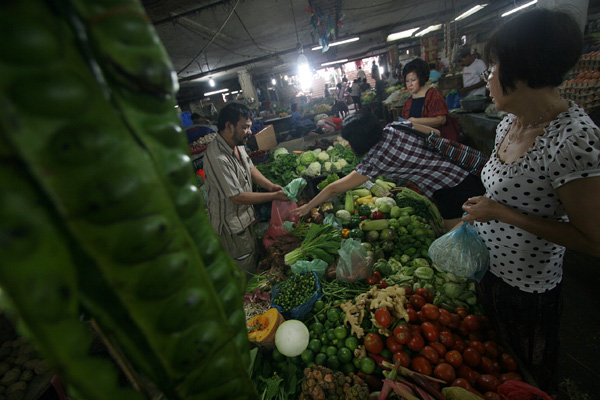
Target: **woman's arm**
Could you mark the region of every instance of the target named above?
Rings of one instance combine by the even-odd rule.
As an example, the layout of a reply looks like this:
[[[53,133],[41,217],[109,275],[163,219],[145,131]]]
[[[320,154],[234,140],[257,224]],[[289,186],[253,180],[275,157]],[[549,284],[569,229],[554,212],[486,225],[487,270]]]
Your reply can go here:
[[[428,126],[413,122],[413,128],[418,131],[422,133],[428,134],[432,132],[438,135],[438,137],[441,133],[439,130],[432,128],[429,126]]]
[[[444,125],[446,122],[446,116],[444,115],[438,115],[440,116],[430,117],[419,117],[421,118],[412,117],[408,119],[409,121],[413,122],[413,124],[417,123],[421,125],[425,125],[431,127],[436,127]]]
[[[600,210],[597,204],[597,200],[600,196],[600,177],[593,177],[574,180],[558,188],[556,192],[568,215],[570,222],[562,222],[550,221],[536,217],[525,215],[518,211],[482,196],[471,198],[463,205],[463,210],[469,214],[463,217],[463,221],[472,221],[485,222],[491,220],[497,220],[517,227],[552,242],[570,249],[589,254],[596,257],[600,257]]]
[[[299,216],[303,216],[309,213],[311,209],[318,206],[332,197],[345,192],[359,186],[368,180],[369,178],[360,174],[353,170],[350,174],[328,185],[316,196],[306,204],[292,211],[292,213]]]

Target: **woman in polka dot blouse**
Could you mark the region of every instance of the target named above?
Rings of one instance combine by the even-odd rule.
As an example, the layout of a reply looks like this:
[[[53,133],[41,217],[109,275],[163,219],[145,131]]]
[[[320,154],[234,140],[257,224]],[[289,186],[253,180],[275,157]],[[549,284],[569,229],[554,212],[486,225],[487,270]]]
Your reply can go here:
[[[544,9],[536,9],[515,17],[494,33],[486,46],[484,57],[490,67],[484,75],[496,108],[509,113],[497,128],[495,148],[482,173],[482,181],[486,189],[486,195],[469,199],[462,207],[467,214],[462,219],[473,223],[490,252],[490,269],[479,285],[481,299],[500,334],[528,368],[542,389],[550,393],[557,389],[555,375],[558,351],[558,318],[560,314],[562,266],[565,247],[600,257],[600,130],[577,104],[562,99],[557,88],[577,61],[582,49],[582,35],[576,22],[566,13]]]

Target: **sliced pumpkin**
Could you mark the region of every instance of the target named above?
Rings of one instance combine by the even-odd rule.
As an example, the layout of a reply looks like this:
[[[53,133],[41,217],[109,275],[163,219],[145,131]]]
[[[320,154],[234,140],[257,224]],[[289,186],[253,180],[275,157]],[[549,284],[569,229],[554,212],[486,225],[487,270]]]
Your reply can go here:
[[[248,339],[252,342],[254,342],[260,345],[269,345],[274,344],[276,330],[279,325],[285,321],[283,317],[276,308],[272,308],[263,314],[253,317],[247,321],[248,335]]]

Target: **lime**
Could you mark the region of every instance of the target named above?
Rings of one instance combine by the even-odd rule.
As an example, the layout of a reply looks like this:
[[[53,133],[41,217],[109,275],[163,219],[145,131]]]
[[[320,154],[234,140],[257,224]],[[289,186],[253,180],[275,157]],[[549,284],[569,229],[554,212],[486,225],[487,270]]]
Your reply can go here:
[[[337,338],[336,337],[334,328],[329,328],[326,333],[328,340],[332,341]]]
[[[320,300],[319,300],[317,301],[316,301],[313,307],[313,312],[316,313],[324,308],[325,304],[324,301]]]
[[[322,322],[326,320],[326,314],[323,312],[322,312],[318,314],[317,313],[316,318],[317,320]]]
[[[312,324],[310,330],[314,331],[318,336],[324,332],[324,326],[323,324],[319,322],[316,322]]]
[[[340,366],[340,363],[337,357],[335,355],[333,356],[329,356],[327,360],[327,365],[330,369],[334,370],[338,370]]]
[[[284,361],[286,357],[282,354],[275,348],[274,350],[273,348],[272,356],[275,361]]]
[[[310,349],[306,349],[301,353],[301,357],[302,361],[306,364],[314,360],[314,353]]]
[[[319,337],[321,338],[319,338],[322,344],[324,344],[329,343],[329,339],[328,339],[326,334],[324,333]]]
[[[343,325],[345,320],[346,316],[345,312],[340,312],[339,317],[339,323]]]
[[[332,322],[337,322],[339,317],[340,311],[336,308],[329,308],[326,313],[327,313],[327,319]]]
[[[315,362],[311,361],[312,362],[307,363],[307,367],[310,368],[315,365],[316,365]]]
[[[344,340],[340,339],[335,339],[333,344],[339,349],[345,347],[345,343]]]
[[[317,365],[321,365],[323,366],[325,365],[327,360],[327,356],[325,353],[321,352],[315,355],[314,361]]]
[[[353,357],[352,362],[352,363],[356,369],[359,369],[360,367],[360,359],[359,361],[358,357]]]
[[[341,367],[341,371],[345,374],[355,373],[356,371],[356,369],[353,363],[342,363]]]
[[[345,347],[341,347],[343,348],[338,349],[337,354],[338,359],[343,363],[348,363],[352,361],[353,356],[352,352],[347,348]]]
[[[327,320],[325,320],[324,323],[324,329],[327,330],[335,327],[335,323],[331,321]]]
[[[320,340],[318,339],[313,339],[309,341],[308,349],[310,350],[314,353],[318,353],[320,350],[322,346],[322,344]]]
[[[338,327],[334,328],[334,333],[336,338],[341,340],[346,338],[347,336],[347,331],[346,327],[342,326],[336,326]]]
[[[360,362],[360,371],[368,375],[373,374],[376,368],[376,364],[375,361],[368,357],[364,357]]]
[[[334,346],[328,346],[325,350],[327,356],[333,356],[337,355],[337,353],[338,349]]]
[[[356,350],[358,346],[359,342],[357,338],[353,336],[352,336],[345,338],[345,347],[346,347],[352,351]]]

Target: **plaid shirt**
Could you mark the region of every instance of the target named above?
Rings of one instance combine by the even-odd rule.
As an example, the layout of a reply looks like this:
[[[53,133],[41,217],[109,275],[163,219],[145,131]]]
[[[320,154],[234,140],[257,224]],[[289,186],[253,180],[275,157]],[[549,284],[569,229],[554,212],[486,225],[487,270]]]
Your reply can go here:
[[[355,170],[361,175],[373,178],[380,176],[398,180],[409,180],[421,188],[426,196],[431,197],[436,190],[454,187],[463,181],[470,174],[465,170],[447,160],[440,154],[428,148],[422,139],[414,135],[400,131],[388,125],[384,130],[382,139],[373,147],[369,151]]]

